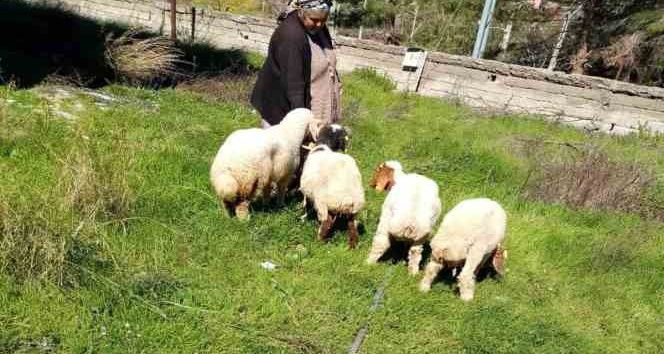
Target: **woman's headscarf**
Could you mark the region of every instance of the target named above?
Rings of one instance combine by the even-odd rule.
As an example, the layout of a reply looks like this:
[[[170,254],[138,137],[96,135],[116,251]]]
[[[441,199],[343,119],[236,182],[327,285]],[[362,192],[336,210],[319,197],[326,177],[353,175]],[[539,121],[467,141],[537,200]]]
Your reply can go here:
[[[329,11],[332,6],[332,0],[294,0],[292,2],[295,8],[299,9],[308,10],[316,10]]]
[[[284,20],[291,12],[298,10],[307,10],[330,11],[333,4],[333,0],[290,0],[288,4],[287,9],[280,14],[277,19],[279,23]]]

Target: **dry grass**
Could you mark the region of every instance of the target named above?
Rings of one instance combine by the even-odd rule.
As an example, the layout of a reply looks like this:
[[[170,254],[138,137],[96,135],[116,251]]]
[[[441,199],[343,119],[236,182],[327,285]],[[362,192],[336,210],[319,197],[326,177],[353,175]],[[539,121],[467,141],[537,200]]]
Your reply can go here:
[[[121,219],[129,216],[131,204],[134,200],[134,193],[130,185],[129,174],[134,163],[134,158],[129,147],[123,145],[121,140],[116,141],[116,146],[110,149],[106,146],[101,146],[83,134],[79,134],[78,142],[66,157],[60,161],[60,184],[64,195],[65,205],[92,219]]]
[[[227,74],[219,75],[200,75],[194,78],[179,83],[176,87],[177,89],[199,93],[203,96],[213,101],[222,102],[237,102],[249,104],[250,95],[255,81],[255,75]]]
[[[5,200],[0,200],[0,261],[0,272],[10,274],[20,281],[30,280],[53,281],[59,284],[63,284],[66,256],[66,240],[63,219],[62,221],[53,205],[31,206],[24,203],[17,203],[11,204]]]
[[[184,53],[177,48],[176,44],[166,37],[146,37],[140,30],[132,29],[113,39],[112,35],[107,36],[105,57],[108,63],[121,78],[129,82],[145,82],[160,77],[175,77],[183,75],[178,66],[187,63],[182,58]]]
[[[621,40],[615,43],[609,48],[605,55],[608,65],[617,69],[617,73],[615,79],[619,80],[623,72],[626,71],[629,73],[636,63],[638,50],[643,38],[642,33],[635,33],[631,35],[626,35],[621,38]]]
[[[535,168],[537,175],[531,179],[527,187],[528,196],[535,200],[554,203],[562,203],[575,207],[587,208],[597,210],[614,210],[647,214],[652,207],[647,201],[650,189],[654,186],[655,182],[651,172],[635,163],[629,163],[614,161],[610,159],[606,152],[596,148],[577,149],[570,159],[561,159],[557,161],[551,161],[551,157],[538,159]]]

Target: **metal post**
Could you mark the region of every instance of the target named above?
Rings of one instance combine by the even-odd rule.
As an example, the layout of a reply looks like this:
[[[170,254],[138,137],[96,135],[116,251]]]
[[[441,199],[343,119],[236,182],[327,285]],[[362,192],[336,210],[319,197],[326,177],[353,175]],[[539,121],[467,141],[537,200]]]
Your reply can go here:
[[[496,4],[496,0],[485,0],[485,3],[482,15],[478,29],[475,43],[472,55],[473,58],[481,58],[485,49],[489,34],[489,29],[492,17],[493,12]]]
[[[171,40],[175,41],[177,40],[176,23],[176,8],[177,10],[176,1],[178,0],[170,0],[171,22],[170,20],[171,30]]]

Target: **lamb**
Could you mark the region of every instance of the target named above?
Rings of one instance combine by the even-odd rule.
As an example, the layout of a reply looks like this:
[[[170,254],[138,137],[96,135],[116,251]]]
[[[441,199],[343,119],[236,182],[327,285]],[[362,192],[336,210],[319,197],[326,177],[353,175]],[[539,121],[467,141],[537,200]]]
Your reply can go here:
[[[356,216],[365,204],[365,198],[360,171],[354,159],[349,155],[334,151],[326,144],[337,146],[346,145],[338,143],[332,144],[335,139],[327,139],[323,137],[327,135],[323,127],[319,140],[320,144],[311,150],[304,164],[300,184],[300,190],[304,196],[304,206],[306,211],[307,200],[311,201],[317,213],[317,219],[321,224],[318,230],[318,239],[324,241],[328,236],[337,218],[341,217],[347,221],[349,237],[349,248],[353,249],[357,246],[358,234]],[[332,127],[331,133],[346,140],[346,134],[339,135],[335,133],[339,128]]]
[[[428,292],[434,279],[441,269],[445,267],[457,268],[461,266],[463,267],[458,276],[458,283],[461,299],[467,301],[473,300],[474,295],[476,274],[491,257],[496,274],[504,275],[504,261],[506,257],[506,252],[501,246],[505,238],[507,216],[502,207],[495,201],[485,198],[463,200],[446,214],[439,230],[430,243],[432,250],[431,260],[426,267],[424,276],[420,284],[420,291]]]
[[[250,203],[258,199],[268,200],[272,191],[275,187],[278,201],[283,204],[287,189],[295,171],[300,163],[300,148],[310,123],[314,119],[310,109],[299,108],[289,112],[280,124],[264,129],[253,128],[238,130],[230,134],[219,149],[211,166],[210,175],[211,182],[217,195],[224,203],[227,210],[233,210],[239,219],[248,219]]]
[[[393,241],[407,242],[410,246],[408,258],[408,270],[411,275],[416,275],[419,271],[419,264],[422,258],[423,245],[432,233],[440,215],[441,209],[438,186],[433,180],[415,173],[404,174],[401,164],[396,161],[388,161],[378,166],[369,185],[379,191],[390,190],[383,204],[379,223],[367,261],[368,264],[375,264],[388,249]]]

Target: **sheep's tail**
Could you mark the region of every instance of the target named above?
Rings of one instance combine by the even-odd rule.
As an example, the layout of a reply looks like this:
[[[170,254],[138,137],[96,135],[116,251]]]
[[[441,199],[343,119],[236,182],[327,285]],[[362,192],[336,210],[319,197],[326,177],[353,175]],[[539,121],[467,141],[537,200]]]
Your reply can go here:
[[[238,196],[239,185],[235,178],[231,174],[223,172],[218,174],[212,178],[212,184],[216,193],[219,197],[221,199],[225,201],[231,201],[235,200]]]

